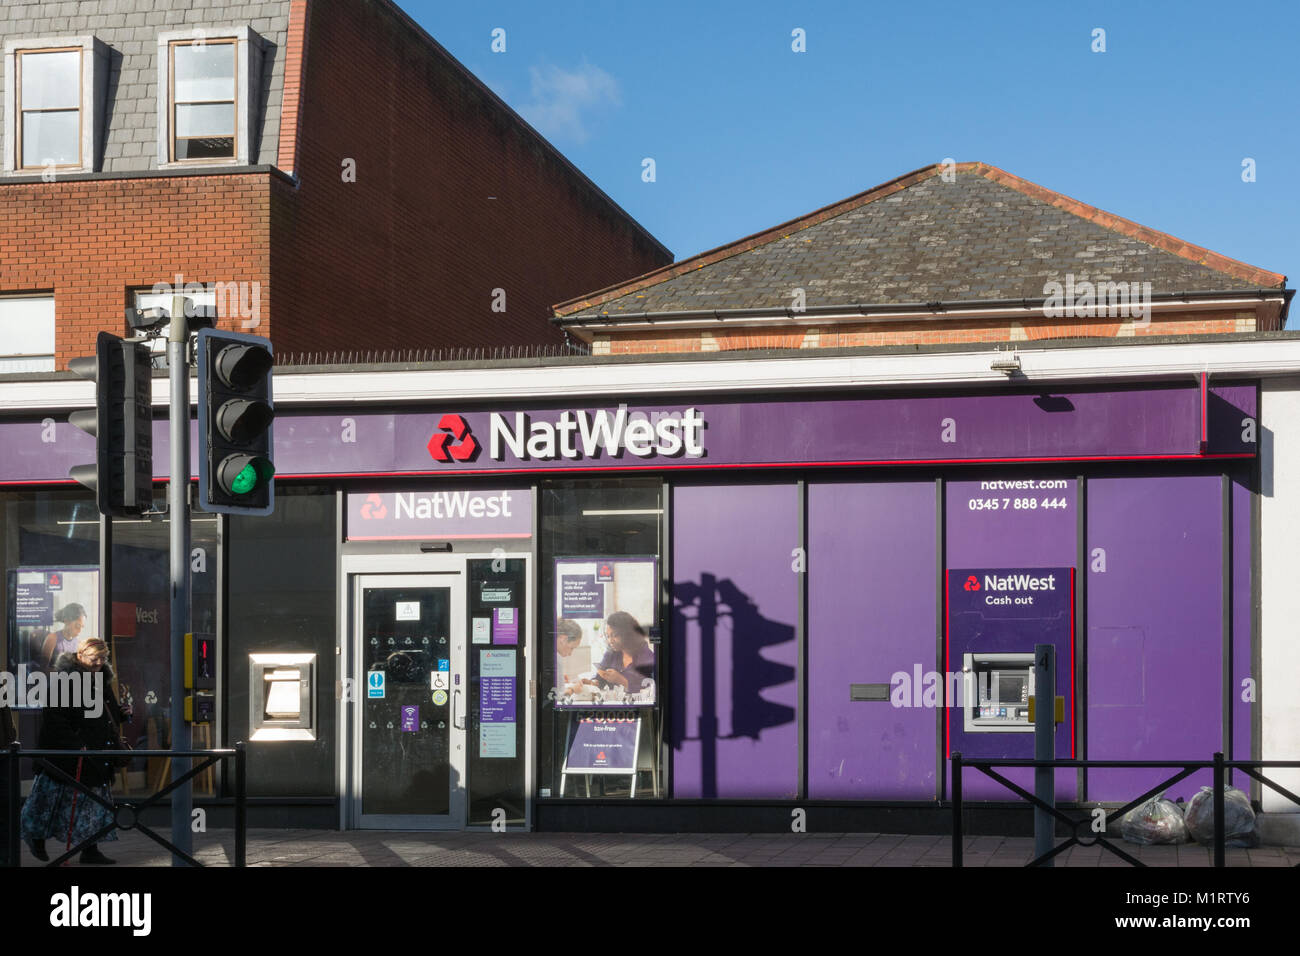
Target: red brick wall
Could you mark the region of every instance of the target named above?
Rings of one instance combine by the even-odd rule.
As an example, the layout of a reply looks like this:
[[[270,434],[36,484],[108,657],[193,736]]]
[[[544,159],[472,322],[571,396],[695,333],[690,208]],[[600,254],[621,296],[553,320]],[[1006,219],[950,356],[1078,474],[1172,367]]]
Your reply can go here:
[[[299,188],[276,185],[272,213],[272,271],[280,297],[275,342],[281,352],[325,348],[367,350],[559,342],[562,336],[549,323],[550,304],[642,273],[669,261],[593,192],[379,0],[315,0],[308,21],[297,164]],[[506,312],[491,311],[495,288],[506,290]],[[343,182],[343,160],[355,160],[356,182]]]
[[[240,175],[99,180],[0,185],[0,293],[54,291],[56,324],[56,367],[63,370],[70,358],[93,353],[97,331],[126,334],[124,311],[131,290],[161,282],[174,283],[178,272],[188,282],[259,282],[261,323],[254,334],[270,334],[270,302],[268,231],[270,196],[269,175]],[[223,327],[239,328],[228,319],[218,323]]]
[[[752,349],[825,348],[924,344],[929,345],[968,343],[1011,343],[1058,338],[1111,338],[1128,333],[1136,337],[1183,334],[1194,335],[1255,330],[1256,313],[1252,310],[1153,315],[1148,324],[1139,325],[1112,319],[1052,319],[1046,317],[1016,320],[1016,330],[1008,319],[903,321],[794,327],[745,327],[721,323],[707,330],[678,329],[664,332],[634,330],[597,335],[593,349],[597,354],[627,354],[715,351]]]

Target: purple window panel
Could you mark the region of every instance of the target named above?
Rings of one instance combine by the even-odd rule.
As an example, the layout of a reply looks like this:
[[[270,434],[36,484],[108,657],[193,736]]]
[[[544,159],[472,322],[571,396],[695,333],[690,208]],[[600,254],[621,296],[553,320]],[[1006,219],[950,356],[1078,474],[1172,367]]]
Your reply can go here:
[[[895,707],[889,702],[849,702],[849,683],[888,683],[894,672],[933,671],[936,659],[936,496],[934,482],[813,483],[808,486],[808,618],[809,704],[808,755],[809,796],[813,799],[932,800],[936,797],[936,710],[920,707]]]
[[[1212,476],[1096,478],[1088,481],[1088,552],[1104,549],[1105,572],[1088,570],[1087,721],[1087,756],[1091,759],[1151,760],[1208,759],[1222,747],[1222,479]],[[1087,798],[1106,801],[1131,800],[1170,774],[1167,770],[1090,770]],[[1169,788],[1170,798],[1189,797],[1211,781],[1208,769]]]
[[[1252,569],[1253,547],[1252,504],[1250,488],[1235,480],[1232,485],[1232,566],[1233,570],[1232,591],[1232,679],[1230,683],[1232,696],[1232,759],[1250,759],[1252,755],[1252,703],[1243,699],[1243,680],[1254,677],[1252,670]],[[1233,771],[1232,784],[1249,792],[1249,777]]]
[[[673,795],[679,798],[787,799],[797,796],[796,631],[799,574],[791,567],[798,544],[798,496],[794,484],[677,486],[673,491],[673,625],[672,629]]]
[[[984,480],[947,482],[945,486],[945,565],[949,568],[982,568],[1075,567],[1077,562],[1078,482],[1073,478],[1039,472],[1010,470]],[[963,798],[1014,802],[1020,797],[978,771],[963,771]],[[1077,798],[1077,772],[1060,769],[1056,775],[1056,798],[1070,801]],[[1032,770],[994,769],[1011,781],[1033,791]],[[1063,669],[1068,676],[1070,664],[1066,654],[1057,655],[1058,675]],[[952,708],[947,717],[957,727],[964,717],[960,708]],[[1071,732],[1069,719],[1057,729],[1058,738]],[[1029,487],[989,487],[997,483],[1027,483]],[[1015,743],[1007,748],[1007,756],[1023,757]],[[951,670],[960,671],[961,660],[949,661]],[[1017,500],[1024,503],[1032,499],[1035,507],[1016,507]],[[996,501],[996,507],[971,503]],[[950,796],[950,780],[944,794]],[[1002,735],[984,734],[992,739]]]

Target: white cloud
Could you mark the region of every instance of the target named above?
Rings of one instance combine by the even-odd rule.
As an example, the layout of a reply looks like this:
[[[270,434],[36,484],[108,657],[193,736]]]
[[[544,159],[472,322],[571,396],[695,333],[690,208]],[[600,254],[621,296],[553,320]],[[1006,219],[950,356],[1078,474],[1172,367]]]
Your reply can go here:
[[[549,138],[570,140],[581,144],[589,138],[583,115],[605,106],[617,106],[621,104],[618,82],[609,73],[585,61],[572,72],[556,66],[531,67],[531,100],[519,111],[532,125]]]

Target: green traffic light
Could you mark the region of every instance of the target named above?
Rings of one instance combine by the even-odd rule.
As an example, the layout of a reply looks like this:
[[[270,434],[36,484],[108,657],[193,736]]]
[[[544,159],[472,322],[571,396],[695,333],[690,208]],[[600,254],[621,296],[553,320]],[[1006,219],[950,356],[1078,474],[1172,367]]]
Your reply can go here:
[[[232,490],[235,494],[242,495],[255,489],[258,482],[258,473],[251,461],[239,473],[232,482]]]
[[[240,497],[251,495],[269,485],[275,473],[274,466],[268,459],[256,456],[244,455],[232,455],[223,460],[218,466],[215,476],[215,484],[229,495]]]

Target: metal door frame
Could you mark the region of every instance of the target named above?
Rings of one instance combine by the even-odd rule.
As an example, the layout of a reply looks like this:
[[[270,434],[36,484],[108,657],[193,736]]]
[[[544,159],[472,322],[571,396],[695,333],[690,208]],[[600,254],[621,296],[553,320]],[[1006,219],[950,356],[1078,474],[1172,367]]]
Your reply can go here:
[[[340,829],[459,830],[466,828],[468,799],[467,782],[468,664],[465,620],[466,555],[433,554],[429,555],[343,555],[341,565],[341,632],[338,653],[343,660],[343,671],[351,680],[353,701],[340,693],[340,727],[345,728],[345,759],[340,762],[341,778]],[[362,612],[361,593],[363,587],[402,585],[432,587],[447,585],[450,589],[450,628],[453,692],[447,706],[452,725],[450,735],[451,768],[460,785],[451,791],[449,815],[362,815],[361,703],[365,698],[364,676],[358,670],[362,658],[360,616]],[[459,727],[454,716],[457,711],[462,715]]]

